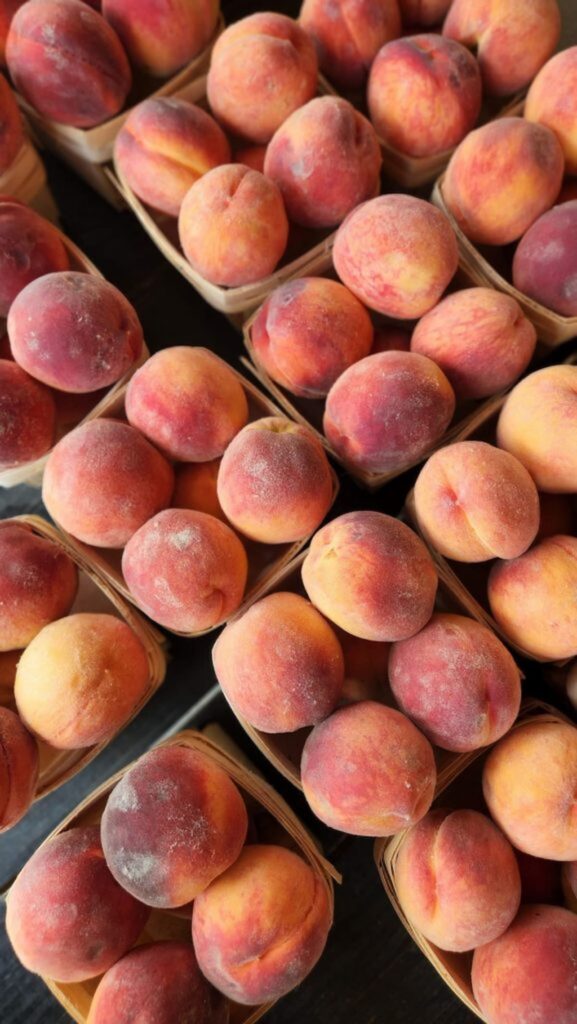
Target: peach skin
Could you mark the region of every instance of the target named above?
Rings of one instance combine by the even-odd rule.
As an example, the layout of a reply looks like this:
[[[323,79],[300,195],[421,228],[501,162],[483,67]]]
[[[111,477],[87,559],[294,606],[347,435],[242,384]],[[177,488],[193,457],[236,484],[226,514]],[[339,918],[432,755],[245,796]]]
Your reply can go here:
[[[0,707],[0,833],[10,828],[23,818],[33,801],[38,781],[38,749],[36,741],[23,724],[17,714],[5,707]]]
[[[166,78],[175,74],[178,70],[198,56],[208,45],[215,32],[219,15],[219,0],[102,0],[102,12],[109,23],[114,28],[126,50],[132,64],[155,77]]]
[[[538,73],[530,87],[525,103],[524,115],[527,120],[545,125],[555,133],[562,147],[565,158],[565,172],[570,175],[577,175],[577,102],[575,98],[577,91],[577,45],[560,52],[551,58]]]
[[[33,378],[14,362],[6,359],[0,359],[0,470],[31,462],[46,454],[52,446],[54,440],[56,420],[56,409],[52,392],[42,384]]]
[[[314,42],[321,72],[340,89],[345,92],[364,88],[372,62],[382,45],[401,35],[401,21],[397,0],[388,0],[384,3],[379,0],[343,0],[336,6],[329,0],[304,0],[300,9],[299,22]]]
[[[0,198],[0,317],[6,318],[12,303],[20,291],[33,280],[46,274],[69,269],[69,257],[65,246],[54,226],[31,209],[15,200]]]
[[[573,200],[557,206],[543,214],[529,229],[518,244],[513,261],[513,285],[526,295],[563,317],[577,317],[577,256],[574,243],[577,230],[577,201]]]
[[[452,0],[399,0],[399,4],[403,26],[411,28],[416,27],[420,28],[436,26],[440,24],[450,8]]]
[[[24,143],[24,132],[22,120],[16,99],[5,77],[0,73],[0,174],[4,174],[14,162]]]

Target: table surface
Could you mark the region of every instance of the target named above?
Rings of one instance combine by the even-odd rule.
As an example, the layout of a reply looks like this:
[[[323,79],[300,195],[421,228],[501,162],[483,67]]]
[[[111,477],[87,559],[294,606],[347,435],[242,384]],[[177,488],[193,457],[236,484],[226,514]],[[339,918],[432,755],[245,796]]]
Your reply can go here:
[[[186,721],[200,728],[209,721],[219,721],[316,832],[345,881],[336,894],[336,920],[323,959],[304,984],[274,1007],[266,1018],[272,1024],[286,1024],[300,1020],[312,1024],[413,1024],[419,1020],[434,1024],[466,1024],[476,1019],[449,991],[403,929],[383,890],[374,865],[371,841],[339,836],[313,822],[300,795],[260,758],[237,727],[221,696],[204,697],[216,685],[209,657],[214,635],[196,640],[171,639],[171,657],[166,682],[134,722],[76,778],[34,806],[21,824],[0,838],[0,891],[4,890],[39,843],[76,804],[105,779]],[[243,351],[240,336],[222,315],[211,309],[176,271],[164,260],[130,214],[114,212],[62,163],[46,155],[50,183],[59,208],[63,229],[113,282],[131,299],[141,317],[150,351],[178,344],[205,345],[236,366]],[[0,957],[1,1024],[63,1024],[70,1019],[37,978],[24,971],[11,952],[3,927],[4,907],[1,902]],[[355,508],[375,508],[396,515],[413,477],[409,474],[371,497],[343,477],[335,514]],[[43,512],[39,492],[26,486],[0,493],[0,516],[6,517],[23,512]],[[564,20],[562,46],[577,42],[577,7],[574,0],[560,0]],[[227,22],[260,8],[254,3],[223,3]],[[545,694],[534,666],[527,666],[528,689]],[[274,3],[274,7],[295,15],[296,5]]]

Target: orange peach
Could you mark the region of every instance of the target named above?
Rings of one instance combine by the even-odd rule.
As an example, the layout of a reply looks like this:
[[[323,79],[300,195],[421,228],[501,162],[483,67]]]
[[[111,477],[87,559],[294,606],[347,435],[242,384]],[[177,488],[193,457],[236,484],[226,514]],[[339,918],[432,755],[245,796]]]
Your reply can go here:
[[[379,0],[343,0],[336,6],[329,0],[304,0],[300,9],[299,20],[301,25],[312,39],[316,47],[320,70],[338,87],[345,91],[363,88],[373,61],[381,46],[401,34],[401,21],[397,0],[388,0],[384,3]]]
[[[69,269],[69,256],[57,229],[34,211],[20,203],[9,199],[0,199],[0,317],[6,317],[12,303],[20,291],[33,280],[45,274]]]
[[[430,27],[438,25],[444,18],[451,5],[452,0],[399,0],[399,4],[403,26],[414,27]]]
[[[52,393],[42,384],[32,378],[19,366],[11,361],[3,359],[0,362],[0,470],[22,465],[35,460],[46,454],[53,444],[55,429],[56,411]]]
[[[531,85],[525,102],[524,115],[528,120],[542,124],[554,131],[562,146],[565,158],[565,169],[567,174],[577,174],[577,103],[575,99],[577,88],[577,46],[573,46],[553,56],[541,69]]]
[[[514,286],[521,292],[562,316],[577,317],[577,258],[574,241],[577,230],[577,199],[557,206],[543,214],[529,229],[522,238],[514,255],[512,273]]]
[[[214,460],[209,462],[182,464],[176,467],[175,476],[175,487],[172,500],[172,504],[175,508],[192,510],[206,513],[226,522],[226,518],[218,500],[217,489],[217,480],[220,460]]]
[[[5,173],[14,162],[24,143],[24,134],[22,120],[16,100],[4,76],[0,73],[0,174]]]
[[[102,0],[102,11],[107,21],[113,26],[126,50],[132,64],[154,77],[165,78],[174,75],[177,71],[196,57],[207,47],[215,32],[219,15],[219,0]]]
[[[35,795],[38,777],[38,748],[35,740],[21,722],[17,714],[6,708],[0,706],[0,833],[16,824],[25,814],[29,808]]]

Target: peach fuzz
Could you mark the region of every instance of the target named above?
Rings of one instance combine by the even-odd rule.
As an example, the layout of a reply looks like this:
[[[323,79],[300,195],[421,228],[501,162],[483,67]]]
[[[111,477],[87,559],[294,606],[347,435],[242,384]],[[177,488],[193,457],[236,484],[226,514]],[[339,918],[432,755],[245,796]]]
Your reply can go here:
[[[553,205],[561,187],[564,170],[563,151],[554,133],[544,126],[531,123],[519,117],[502,117],[471,132],[458,146],[449,163],[442,185],[443,199],[463,232],[472,242],[487,245],[505,245],[519,239],[537,218]]]
[[[577,538],[558,535],[544,539],[520,557],[507,562],[497,562],[491,570],[488,583],[488,597],[491,611],[500,628],[511,642],[538,659],[547,661],[565,659],[577,655],[577,607],[573,598],[577,587]]]
[[[577,367],[568,365],[547,367],[532,374],[516,385],[506,400],[500,415],[497,428],[497,439],[499,446],[513,454],[528,470],[540,490],[553,493],[577,493],[577,448],[574,443],[575,429],[577,422]]]
[[[334,227],[341,223],[348,213],[361,203],[377,195],[380,190],[380,171],[382,160],[378,139],[373,126],[347,100],[334,96],[321,96],[313,99],[290,115],[276,131],[268,145],[265,158],[264,172],[280,189],[290,221],[302,226],[317,229]]]
[[[21,722],[17,714],[6,708],[0,706],[0,833],[12,827],[23,817],[29,808],[35,795],[38,777],[38,750],[37,743]]]
[[[220,460],[215,460],[208,462],[182,464],[176,467],[175,476],[175,487],[172,500],[172,504],[175,508],[192,510],[206,513],[226,522],[226,518],[218,500],[217,489],[217,482]]]
[[[387,144],[403,154],[415,158],[431,157],[455,147],[475,125],[481,109],[482,88],[479,67],[475,58],[466,48],[451,40],[431,33],[407,37],[387,43],[378,53],[371,68],[368,86],[367,99],[371,120],[378,134]]]
[[[132,376],[127,389],[125,403],[127,420],[169,458],[186,462],[203,462],[212,460],[220,456],[248,419],[248,404],[243,386],[230,367],[206,349],[183,346],[175,346],[156,353]]]
[[[141,641],[129,625],[111,614],[89,613],[75,613],[45,626],[31,642],[23,653],[18,665],[14,691],[18,711],[23,721],[32,732],[56,749],[71,750],[106,742],[122,728],[146,695],[149,681],[149,666],[146,651]]]
[[[313,98],[317,88],[317,59],[313,42],[301,26],[286,15],[270,12],[259,12],[244,18],[228,27],[218,39],[213,49],[207,82],[208,101],[212,111],[225,130],[258,144],[265,144],[292,112]],[[270,87],[271,81],[275,83],[274,91]]]
[[[334,265],[342,282],[369,308],[393,318],[412,319],[422,316],[435,305],[454,275],[458,264],[458,251],[456,237],[445,215],[429,203],[409,195],[391,194],[369,200],[350,213],[337,232],[333,252]]]
[[[236,863],[217,879],[195,900],[192,918],[193,943],[199,965],[205,977],[220,991],[237,1003],[252,1005],[275,1001],[294,988],[308,975],[322,954],[332,922],[332,912],[326,885],[300,856],[284,847],[265,845],[252,845],[245,848]]]
[[[435,745],[456,752],[467,752],[494,743],[510,729],[518,715],[521,698],[520,673],[510,653],[487,627],[466,616],[437,613],[419,633],[404,641],[393,644],[389,660],[389,677],[391,689],[399,707]]]
[[[523,906],[511,927],[499,938],[475,951],[472,967],[472,983],[474,995],[484,1019],[493,1024],[517,1024],[524,1020],[537,1024],[572,1024],[577,1014],[577,916],[563,908],[544,905]]]
[[[402,34],[398,0],[344,0],[336,6],[328,0],[304,0],[300,8],[299,22],[314,42],[321,72],[338,87],[345,91],[360,89],[364,87],[372,63],[381,46]]]
[[[169,504],[174,486],[174,475],[170,464],[136,429],[120,421],[104,418],[90,421],[78,427],[60,440],[51,452],[45,468],[42,494],[44,503],[50,515],[63,529],[84,543],[113,548],[122,547],[136,531],[154,515]]]
[[[30,858],[13,883],[7,900],[6,927],[15,955],[28,970],[61,982],[76,982],[97,976],[110,967],[135,943],[146,922],[149,911],[117,884],[106,867],[97,826],[71,829],[50,838]]]
[[[337,628],[336,633],[344,657],[345,677],[342,694],[342,703],[348,703],[363,700],[385,701],[388,693],[388,664],[391,644],[366,640],[351,635]]]
[[[377,702],[361,701],[339,709],[312,730],[305,743],[301,764],[301,778],[305,796],[314,813],[329,827],[357,836],[389,836],[417,822],[429,810],[437,780],[433,749],[419,730],[400,712]]]
[[[375,329],[371,354],[390,351],[402,351],[407,352],[410,350],[411,334],[409,330],[403,328],[390,325],[385,325]]]
[[[0,363],[0,470],[22,465],[40,458],[48,452],[53,443],[55,429],[56,411],[53,397],[50,391],[42,384],[32,378],[19,366],[11,361],[2,359]]]
[[[248,570],[247,556],[241,541],[227,524],[203,512],[171,508],[156,515],[137,530],[126,545],[122,559],[122,571],[129,590],[139,607],[155,621],[171,630],[188,633],[210,629],[233,613],[240,605],[245,590]]]
[[[552,721],[535,721],[518,727],[499,741],[486,758],[483,769],[483,792],[490,814],[515,847],[528,854],[550,860],[567,861],[577,858],[577,821],[574,811],[574,795],[577,782],[577,729],[568,723]]]
[[[69,269],[69,257],[63,242],[54,226],[36,213],[17,201],[9,199],[0,199],[0,317],[6,317],[12,303],[20,291],[33,280],[45,274]]]
[[[213,284],[229,287],[236,287],[260,280],[273,272],[284,253],[288,238],[289,225],[281,193],[277,186],[262,174],[238,164],[224,164],[208,172],[193,185],[184,198],[179,215],[178,228],[181,245],[187,259],[195,271]]]
[[[396,473],[420,460],[440,441],[454,416],[455,396],[452,387],[441,369],[431,360],[416,353],[391,350],[370,355],[351,366],[338,378],[327,396],[323,421],[324,432],[333,449],[344,462],[363,472],[381,474]]]
[[[367,311],[351,292],[338,282],[322,277],[304,277],[286,283],[275,289],[258,312],[251,326],[250,337],[256,358],[271,378],[292,393],[307,398],[324,397],[342,372],[357,361],[370,353],[373,340],[373,327]]]
[[[89,128],[108,120],[121,110],[131,87],[132,75],[126,54],[116,33],[100,14],[79,0],[28,0],[16,13],[11,23],[6,43],[6,61],[13,81],[17,89],[42,116],[59,123],[79,128]]]
[[[424,627],[432,615],[438,580],[434,564],[424,544],[411,529],[396,519],[375,511],[356,511],[335,518],[314,535],[302,569],[303,584],[311,601],[331,621],[347,632],[362,639],[377,641],[394,641],[408,638]]]
[[[479,399],[491,396],[511,386],[528,366],[534,353],[537,339],[536,330],[514,298],[489,288],[475,287],[457,291],[447,296],[418,322],[411,338],[411,350],[432,359],[442,369],[452,386],[458,399]]]
[[[298,594],[280,592],[269,595],[251,606],[240,618],[226,626],[213,648],[213,666],[222,690],[235,711],[256,728],[266,733],[283,733],[314,725],[332,712],[339,701],[344,681],[344,662],[342,649],[332,628],[310,602]]]
[[[190,187],[206,172],[221,164],[230,163],[231,155],[228,140],[215,120],[198,106],[177,97],[150,97],[131,111],[115,140],[114,157],[116,165],[132,190],[140,200],[154,209],[177,218],[183,200]]]
[[[512,273],[515,287],[529,297],[563,317],[577,317],[577,258],[574,242],[577,231],[577,201],[573,200],[557,206],[543,214],[529,229],[521,240],[514,255]]]
[[[442,21],[450,7],[452,0],[399,0],[399,4],[403,26],[414,27],[430,27],[438,25]]]
[[[453,0],[442,29],[444,35],[476,49],[485,91],[492,96],[508,96],[526,87],[555,50],[560,37],[561,17],[556,0],[532,0],[531,4],[519,6],[517,0]]]
[[[567,174],[573,175],[577,174],[577,104],[575,97],[577,90],[577,45],[560,52],[551,58],[539,72],[531,85],[525,102],[524,115],[527,120],[545,125],[555,133],[563,149],[565,160],[565,170]]]
[[[334,494],[333,476],[322,444],[309,429],[282,417],[265,417],[250,423],[233,439],[222,458],[217,481],[217,493],[222,509],[232,525],[251,540],[269,544],[291,543],[304,539],[318,528],[332,505]]]
[[[4,610],[0,622],[0,651],[9,651],[25,647],[45,625],[66,615],[71,609],[77,592],[78,574],[76,566],[69,556],[55,543],[35,534],[25,526],[6,522],[0,524],[0,606]]]
[[[562,903],[562,877],[561,866],[559,862],[533,857],[516,849],[515,853],[520,872],[522,893],[521,903]]]
[[[206,756],[181,746],[169,746],[156,749],[146,754],[124,774],[109,796],[101,821],[101,838],[107,865],[117,882],[135,897],[150,906],[170,908],[182,906],[198,896],[213,880],[235,862],[244,844],[248,825],[247,811],[239,790],[223,769],[212,763]]]
[[[395,888],[401,907],[414,928],[429,941],[441,949],[454,952],[465,952],[498,938],[510,925],[519,908],[521,893],[520,873],[513,848],[488,817],[473,810],[457,810],[439,809],[430,812],[406,834],[395,862]]]
[[[67,392],[79,393],[90,392],[110,386],[126,373],[142,353],[143,341],[142,328],[134,308],[119,290],[103,279],[82,272],[66,271],[48,274],[31,282],[18,294],[9,310],[7,328],[13,355],[17,363],[32,376],[51,387]]]
[[[495,558],[511,559],[522,555],[534,540],[539,526],[540,513],[538,493],[529,473],[515,457],[485,442],[465,441],[444,447],[432,455],[419,474],[414,491],[415,512],[419,528],[430,544],[446,557],[463,562],[480,562]]]
[[[228,1007],[224,999],[210,987],[200,972],[192,946],[188,943],[173,941],[162,941],[139,947],[131,951],[106,972],[99,984],[91,1003],[86,1024],[130,1024],[143,1014],[156,1024],[183,1024],[188,1020],[198,1024],[227,1024],[229,1015]]]
[[[102,14],[117,33],[126,50],[132,64],[154,77],[165,78],[171,76],[205,50],[215,33],[219,15],[219,0],[102,0]]]
[[[14,162],[24,143],[24,134],[22,120],[16,100],[4,76],[0,73],[0,174],[6,172]]]

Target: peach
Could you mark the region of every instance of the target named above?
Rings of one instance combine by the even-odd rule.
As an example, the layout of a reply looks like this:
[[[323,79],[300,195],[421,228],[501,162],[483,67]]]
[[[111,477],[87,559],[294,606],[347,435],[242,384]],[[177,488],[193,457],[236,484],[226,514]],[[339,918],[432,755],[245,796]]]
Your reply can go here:
[[[313,725],[322,720],[334,710],[340,698],[344,680],[344,664],[343,653],[334,631],[312,604],[298,594],[280,592],[269,595],[254,604],[238,619],[226,626],[213,648],[213,664],[217,678],[226,697],[236,712],[256,728],[266,733],[282,733]]]
[[[339,709],[323,722],[315,726],[305,743],[301,764],[301,778],[305,796],[314,813],[329,827],[358,836],[388,836],[417,822],[429,809],[434,793],[436,781],[435,758],[430,744],[409,719],[394,709],[373,701],[361,701]]]
[[[540,490],[553,493],[577,493],[577,449],[573,441],[577,416],[577,367],[569,365],[549,366],[533,373],[517,384],[505,401],[497,426],[497,440],[500,447],[512,453],[528,470]]]
[[[226,28],[214,46],[207,82],[207,95],[212,112],[227,131],[259,144],[268,143],[274,133],[293,111],[309,101],[315,94],[317,86],[317,61],[314,44],[305,31],[293,20],[282,14],[270,12],[258,12],[242,19]]]
[[[269,544],[291,543],[304,539],[317,529],[331,507],[334,496],[333,476],[322,445],[309,429],[280,416],[262,418],[250,423],[233,439],[222,458],[217,481],[217,493],[223,511],[232,525],[250,539]]]
[[[407,352],[410,350],[411,334],[409,330],[391,325],[385,325],[375,329],[371,354],[390,351],[403,351]]]
[[[299,20],[301,25],[312,39],[316,48],[320,70],[338,87],[345,91],[360,89],[364,87],[372,63],[381,46],[402,34],[398,0],[344,0],[336,6],[329,0],[304,0],[300,9]]]
[[[536,539],[540,540],[560,534],[577,535],[577,504],[571,495],[540,493],[539,497],[540,507],[540,518],[539,529]]]
[[[245,590],[248,568],[247,555],[241,542],[228,525],[210,515],[186,509],[169,509],[157,514],[136,531],[127,544],[122,559],[122,569],[127,586],[139,607],[155,621],[169,629],[187,633],[210,629],[233,613],[240,604]]]
[[[256,358],[271,378],[292,393],[309,398],[324,397],[341,373],[355,362],[369,354],[373,340],[373,327],[366,309],[343,285],[330,279],[318,277],[304,277],[283,284],[274,290],[259,311],[251,326],[250,335]]]
[[[520,673],[511,655],[490,629],[470,618],[460,615],[437,613],[419,633],[409,639],[393,644],[389,661],[389,678],[392,691],[400,709],[416,724],[433,744],[452,751],[465,752],[494,743],[510,729],[518,715],[521,698]]]
[[[24,143],[24,134],[22,120],[16,100],[4,76],[0,73],[0,174],[5,173],[14,162]]]
[[[105,863],[97,826],[70,829],[48,839],[30,858],[11,887],[7,902],[6,923],[9,939],[18,958],[28,970],[62,982],[76,982],[97,976],[110,967],[134,944],[146,922],[149,911],[119,886],[110,873]]]
[[[81,393],[94,391],[110,386],[126,373],[141,354],[143,343],[142,329],[135,310],[120,291],[103,279],[82,272],[67,271],[45,275],[29,283],[16,297],[9,311],[7,327],[13,356],[19,365],[42,383],[66,392]]]
[[[377,54],[370,71],[367,99],[371,120],[378,134],[387,144],[403,154],[415,158],[431,157],[451,149],[458,144],[476,123],[481,109],[482,88],[479,67],[475,58],[466,48],[451,40],[429,33],[388,42]]]
[[[228,1024],[228,1008],[223,998],[210,987],[200,972],[192,946],[188,943],[173,941],[162,941],[139,947],[130,952],[108,970],[98,986],[90,1007],[86,1024],[129,1024],[144,1015],[157,1024],[185,1024],[187,1018],[195,1024]]]
[[[25,647],[43,627],[54,620],[65,616],[71,609],[77,592],[78,574],[75,563],[58,545],[49,540],[35,534],[25,526],[0,522],[0,607],[4,610],[0,622],[0,651],[9,651]]]
[[[524,853],[550,860],[567,861],[577,858],[577,820],[574,813],[574,795],[577,782],[577,729],[568,723],[556,721],[535,721],[518,727],[499,741],[486,758],[483,770],[483,794],[492,817],[514,845]]]
[[[486,816],[475,811],[439,809],[430,812],[408,831],[400,847],[395,866],[395,887],[400,904],[413,927],[439,948],[454,952],[465,952],[498,938],[510,925],[519,908],[521,893],[520,873],[513,848],[504,836]]]
[[[257,281],[273,272],[283,255],[287,243],[289,226],[281,193],[277,186],[262,174],[238,164],[224,164],[208,172],[191,187],[182,203],[178,224],[180,240],[186,258],[196,271],[213,284],[230,287],[236,287]]]
[[[234,155],[234,162],[244,165],[254,170],[264,174],[264,163],[266,152],[266,146],[246,145],[248,146],[242,146],[236,149]]]
[[[451,5],[452,0],[399,0],[399,4],[403,26],[415,27],[430,27],[438,25],[444,18]]]
[[[102,13],[117,33],[133,65],[156,77],[165,78],[171,76],[205,50],[215,33],[219,15],[219,0],[102,0]]]
[[[10,24],[15,13],[23,4],[26,0],[0,0],[0,64],[5,65],[5,52],[6,40],[8,35]]]
[[[476,49],[485,91],[492,96],[507,96],[525,88],[555,50],[560,36],[561,18],[556,0],[534,0],[528,5],[519,6],[516,0],[454,0],[449,9],[443,28],[444,35]]]
[[[575,251],[574,241],[577,230],[577,199],[555,207],[542,215],[529,229],[519,243],[513,261],[513,283],[521,292],[562,316],[577,317],[577,255]]]
[[[209,514],[226,523],[226,518],[218,500],[217,489],[217,482],[220,460],[215,460],[208,462],[184,464],[176,467],[175,478],[175,487],[172,500],[173,507],[181,509],[189,509]]]
[[[179,907],[194,899],[219,875],[235,862],[244,844],[248,825],[247,811],[239,790],[223,769],[214,764],[204,755],[183,746],[173,745],[158,748],[146,754],[124,774],[110,794],[101,821],[101,838],[107,865],[117,882],[143,903],[157,907]]]
[[[561,188],[564,166],[563,151],[553,132],[545,126],[531,123],[519,117],[502,117],[471,132],[458,146],[450,161],[443,180],[443,199],[462,231],[472,242],[487,245],[504,245],[519,239],[537,218],[553,205]]]
[[[520,557],[507,562],[497,562],[491,570],[488,585],[488,598],[493,616],[509,640],[534,657],[543,660],[561,660],[577,655],[577,607],[573,599],[577,584],[577,538],[558,535],[544,539]]]
[[[141,640],[127,623],[111,614],[89,613],[75,613],[51,623],[42,629],[24,651],[18,665],[15,684],[15,700],[22,720],[32,732],[57,749],[70,750],[105,743],[123,727],[147,695],[149,687],[149,666],[146,651]]]
[[[432,359],[442,369],[452,386],[459,400],[487,398],[511,386],[528,366],[535,351],[537,336],[535,328],[514,298],[489,288],[475,287],[461,290],[449,295],[422,318],[416,326],[411,341],[411,350]]]
[[[11,23],[6,43],[6,61],[13,81],[17,89],[42,116],[63,124],[81,128],[89,128],[109,119],[121,110],[129,93],[132,78],[127,56],[114,30],[97,11],[92,10],[79,0],[28,0],[16,13]]]
[[[38,776],[38,748],[36,742],[13,711],[0,706],[0,833],[16,824],[25,814],[31,805],[36,791]]]
[[[375,196],[380,191],[380,171],[382,160],[378,139],[372,125],[347,100],[334,96],[322,96],[314,99],[291,114],[276,131],[267,148],[263,172],[280,188],[289,218],[293,223],[310,228],[329,228],[340,224],[349,212],[360,203]]]
[[[114,157],[116,165],[129,186],[139,199],[152,208],[173,217],[178,217],[182,202],[190,187],[206,172],[221,164],[229,163],[231,158],[229,143],[221,128],[207,112],[184,99],[162,96],[149,98],[135,107],[130,113],[115,140]]]
[[[56,228],[34,211],[20,203],[9,199],[0,199],[0,317],[6,317],[12,303],[20,291],[32,281],[43,275],[69,269],[69,260],[67,250]]]
[[[430,544],[446,557],[462,562],[482,562],[495,557],[511,559],[522,555],[534,540],[538,530],[540,514],[538,493],[529,473],[515,457],[484,442],[464,441],[443,448],[432,455],[417,478],[414,493],[415,512],[419,528]]]
[[[12,361],[1,359],[0,364],[0,470],[22,465],[35,460],[46,454],[52,446],[55,430],[56,410],[52,393]]]
[[[339,377],[329,392],[326,403],[323,424],[325,435],[338,456],[351,466],[366,473],[390,474],[397,473],[420,460],[440,441],[451,421],[455,410],[455,395],[442,370],[431,360],[417,353],[392,350],[371,355],[355,363]]]
[[[577,46],[573,46],[553,56],[541,69],[531,85],[525,102],[524,115],[529,121],[543,124],[554,131],[562,146],[565,158],[565,169],[567,174],[577,175],[577,104],[574,99],[577,88]]]
[[[563,908],[540,905],[522,907],[515,921],[503,935],[475,951],[472,968],[472,983],[474,995],[484,1019],[493,1024],[516,1024],[523,1020],[536,1024],[572,1024],[577,1014],[577,916]]]
[[[136,429],[120,421],[104,418],[90,421],[78,427],[60,440],[51,453],[46,466],[43,482],[43,501],[49,513],[63,529],[85,543],[101,547],[121,547],[150,518],[169,504],[174,485],[174,474],[168,462]]]
[[[533,857],[520,851],[515,851],[521,877],[522,897],[522,903],[559,903],[562,897],[561,886],[561,866],[559,862]]]
[[[331,621],[352,635],[368,640],[386,642],[408,638],[423,628],[432,615],[438,581],[434,564],[425,546],[415,533],[397,519],[375,511],[356,511],[338,517],[323,527],[313,538],[302,568],[303,583],[311,601]]]
[[[339,640],[344,658],[345,677],[342,695],[343,702],[352,702],[362,700],[385,700],[388,686],[388,664],[391,644],[371,641],[352,636],[343,630],[337,629],[336,633]]]
[[[154,353],[129,381],[125,403],[127,420],[169,458],[182,461],[203,462],[212,460],[220,456],[233,438],[248,421],[248,405],[245,391],[239,379],[225,363],[206,349],[183,346],[176,346]]]
[[[308,975],[322,954],[332,922],[332,912],[326,885],[303,859],[292,851],[279,846],[252,845],[245,848],[236,863],[217,879],[195,900],[192,918],[193,944],[202,973],[218,990],[237,1003],[252,1005],[272,1002],[289,992]]]
[[[455,235],[445,215],[425,201],[408,195],[393,194],[381,196],[368,201],[350,213],[337,232],[333,252],[334,265],[343,283],[368,307],[392,318],[409,319],[420,317],[435,305],[456,272],[458,261],[458,251]]]

